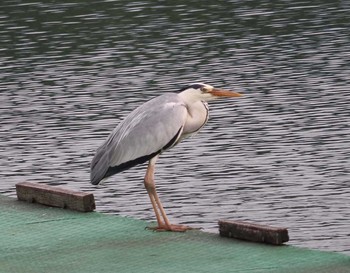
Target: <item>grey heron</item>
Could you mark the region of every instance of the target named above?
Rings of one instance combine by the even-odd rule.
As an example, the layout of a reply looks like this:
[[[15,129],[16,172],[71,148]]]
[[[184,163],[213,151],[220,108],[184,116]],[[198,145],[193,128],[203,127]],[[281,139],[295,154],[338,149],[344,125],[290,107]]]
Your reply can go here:
[[[221,97],[241,97],[240,93],[215,88],[211,85],[200,83],[194,83],[184,88],[178,93],[167,93],[154,98],[148,101],[134,110],[117,126],[103,143],[97,150],[91,162],[91,183],[97,185],[104,179],[137,165],[148,161],[148,167],[144,179],[144,184],[150,199],[157,221],[158,226],[154,229],[160,231],[185,231],[191,227],[181,225],[177,225],[171,224],[167,216],[157,193],[154,180],[155,164],[160,154],[178,144],[181,140],[194,134],[200,130],[207,122],[209,113],[208,106],[206,102]]]

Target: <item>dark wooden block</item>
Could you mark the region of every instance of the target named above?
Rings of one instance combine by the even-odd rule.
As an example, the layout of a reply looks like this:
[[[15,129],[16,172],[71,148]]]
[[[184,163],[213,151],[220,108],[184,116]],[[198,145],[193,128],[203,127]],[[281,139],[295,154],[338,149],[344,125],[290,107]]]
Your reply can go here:
[[[95,203],[93,194],[89,193],[79,192],[69,190],[58,187],[51,186],[43,184],[33,183],[27,182],[24,182],[16,184],[16,188],[17,196],[18,200],[30,202],[43,204],[49,206],[58,207],[85,212],[89,212],[95,210]]]
[[[289,240],[288,231],[286,228],[271,227],[271,226],[249,223],[241,221],[219,220],[219,228],[220,236],[239,239],[257,242],[267,243],[269,244],[280,245]]]

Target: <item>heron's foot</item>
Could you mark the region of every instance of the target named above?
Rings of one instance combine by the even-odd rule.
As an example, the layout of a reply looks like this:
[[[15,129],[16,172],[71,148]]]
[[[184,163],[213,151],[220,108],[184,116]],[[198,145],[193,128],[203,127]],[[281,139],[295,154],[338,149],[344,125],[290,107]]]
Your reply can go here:
[[[182,225],[180,225],[172,224],[168,226],[164,225],[159,226],[155,227],[148,227],[146,228],[155,231],[164,232],[162,231],[179,232],[186,232],[188,230],[194,230],[198,228],[193,228],[188,226]]]

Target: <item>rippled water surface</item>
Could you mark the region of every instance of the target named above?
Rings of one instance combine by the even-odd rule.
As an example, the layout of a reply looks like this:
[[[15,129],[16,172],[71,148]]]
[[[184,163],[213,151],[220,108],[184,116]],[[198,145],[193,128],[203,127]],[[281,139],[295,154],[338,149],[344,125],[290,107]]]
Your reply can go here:
[[[288,227],[290,232],[290,244],[350,254],[350,34],[350,7],[347,1],[318,1],[316,5],[309,1],[177,1],[173,3],[169,1],[28,1],[2,0],[0,4],[0,97],[0,156],[1,193],[15,197],[15,184],[26,180],[94,192],[99,211],[154,221],[153,212],[143,185],[145,166],[140,166],[116,175],[97,188],[89,184],[89,165],[94,152],[117,123],[134,108],[153,97],[166,92],[175,92],[182,86],[192,82],[203,81],[218,87],[230,88],[245,94],[243,98],[211,103],[211,118],[202,132],[162,155],[157,166],[156,179],[161,198],[172,222],[191,224],[216,233],[218,218],[237,219]]]

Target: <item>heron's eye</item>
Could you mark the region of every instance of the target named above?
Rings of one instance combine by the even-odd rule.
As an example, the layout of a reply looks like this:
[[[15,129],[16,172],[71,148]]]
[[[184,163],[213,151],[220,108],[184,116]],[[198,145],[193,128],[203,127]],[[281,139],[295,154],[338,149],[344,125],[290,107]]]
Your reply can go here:
[[[209,91],[207,87],[201,87],[201,89],[200,89],[203,93],[207,93]]]

